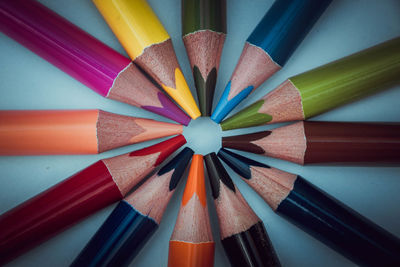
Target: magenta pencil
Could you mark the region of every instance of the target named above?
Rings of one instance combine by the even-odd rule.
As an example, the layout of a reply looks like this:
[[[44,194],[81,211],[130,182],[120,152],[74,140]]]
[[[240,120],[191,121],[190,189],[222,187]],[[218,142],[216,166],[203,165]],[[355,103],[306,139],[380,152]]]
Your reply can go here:
[[[169,118],[185,125],[189,124],[190,118],[169,99],[128,59],[59,15],[38,2],[31,0],[14,0],[12,1],[0,1],[0,30],[7,35],[87,86],[102,96],[137,106],[150,111]]]

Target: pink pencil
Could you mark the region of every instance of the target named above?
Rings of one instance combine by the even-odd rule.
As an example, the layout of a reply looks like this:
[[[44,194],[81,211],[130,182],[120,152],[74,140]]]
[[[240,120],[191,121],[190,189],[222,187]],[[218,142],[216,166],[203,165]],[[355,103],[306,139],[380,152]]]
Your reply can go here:
[[[32,0],[13,0],[11,1],[0,1],[0,30],[7,35],[87,86],[99,94],[105,97],[134,105],[174,120],[185,125],[189,124],[190,118],[169,99],[128,59],[65,19],[41,4]]]

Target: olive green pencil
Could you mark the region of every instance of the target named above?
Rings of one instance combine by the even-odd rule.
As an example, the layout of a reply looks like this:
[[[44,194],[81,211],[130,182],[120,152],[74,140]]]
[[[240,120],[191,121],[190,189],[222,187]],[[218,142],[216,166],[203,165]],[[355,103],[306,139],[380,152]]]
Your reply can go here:
[[[193,74],[198,97],[200,110],[203,116],[211,116],[212,104],[220,61],[222,51],[225,40],[226,32],[226,0],[182,0],[182,36],[192,69]]]
[[[256,102],[235,114],[221,123],[221,127],[224,131],[239,128],[243,128],[272,123],[307,119],[347,103],[400,83],[400,36],[362,51],[308,71],[290,78]]]

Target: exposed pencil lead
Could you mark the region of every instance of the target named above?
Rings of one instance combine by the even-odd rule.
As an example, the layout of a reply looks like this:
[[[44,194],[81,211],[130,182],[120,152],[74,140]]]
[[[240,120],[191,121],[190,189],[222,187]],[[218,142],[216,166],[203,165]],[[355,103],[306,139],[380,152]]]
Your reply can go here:
[[[210,182],[213,195],[214,199],[218,198],[220,191],[220,181],[222,181],[228,188],[234,192],[235,192],[235,187],[229,175],[219,160],[216,154],[214,152],[209,154],[208,154],[204,157]]]
[[[174,169],[174,171],[171,178],[169,186],[170,191],[174,190],[179,182],[180,178],[183,174],[186,168],[188,163],[192,157],[194,153],[194,151],[188,147],[185,147],[182,151],[164,166],[159,170],[157,174],[160,176]]]
[[[255,161],[251,159],[232,152],[223,148],[219,150],[218,155],[222,160],[236,172],[243,177],[247,179],[251,179],[251,175],[250,166],[256,166],[266,168],[270,168],[268,165]]]
[[[252,143],[252,141],[258,140],[267,136],[271,134],[271,131],[262,131],[264,132],[259,132],[255,133],[233,136],[222,137],[222,147],[230,148],[247,151],[258,154],[262,154],[266,151],[261,147],[256,145],[257,144]]]

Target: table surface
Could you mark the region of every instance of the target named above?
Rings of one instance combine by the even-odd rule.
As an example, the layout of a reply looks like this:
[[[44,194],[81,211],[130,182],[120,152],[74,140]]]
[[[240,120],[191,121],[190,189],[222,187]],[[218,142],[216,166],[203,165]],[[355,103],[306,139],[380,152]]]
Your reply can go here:
[[[396,0],[335,0],[329,7],[281,71],[266,82],[236,108],[235,112],[255,101],[290,76],[294,75],[400,35],[400,2]],[[6,36],[0,33],[0,109],[101,109],[112,112],[167,121],[162,117],[134,107],[103,98]],[[275,159],[242,153],[270,165],[302,176],[360,213],[400,237],[400,193],[400,166],[370,166],[313,165],[305,167]],[[117,149],[98,155],[0,157],[0,167],[2,174],[0,180],[0,214],[100,159],[128,152],[161,141],[156,140]],[[233,179],[251,206],[264,223],[283,266],[353,266],[351,262],[274,213],[235,173],[228,169]],[[115,207],[113,204],[13,261],[8,266],[68,266]],[[222,56],[214,102],[214,107],[236,64],[245,41],[251,31],[274,1],[258,0],[247,1],[229,0],[227,9],[228,33]],[[400,85],[376,95],[334,110],[312,120],[343,121],[400,121]],[[90,0],[40,0],[46,5],[121,53],[126,54]],[[174,227],[184,186],[182,181],[176,193],[167,209],[159,229],[132,263],[131,266],[166,266],[168,254],[168,241]],[[181,38],[180,0],[149,0],[151,5],[171,36],[181,66],[194,95],[195,91],[190,67]],[[195,152],[205,154],[219,149],[221,136],[274,128],[283,124],[266,126],[223,133],[209,118],[202,118],[191,123],[184,133]],[[215,266],[230,266],[219,241],[218,223],[213,205],[209,196],[210,216],[216,245]]]

